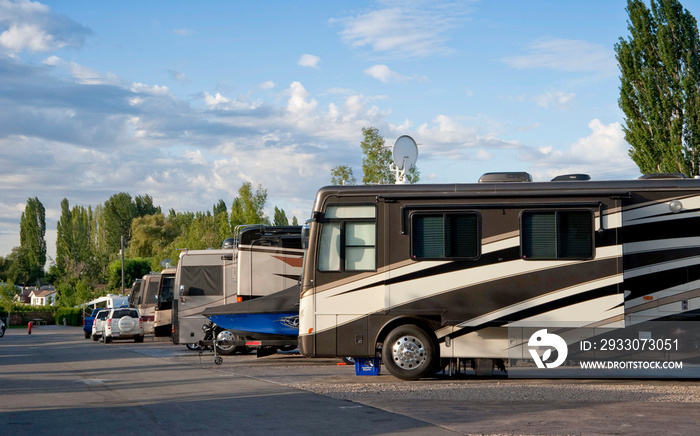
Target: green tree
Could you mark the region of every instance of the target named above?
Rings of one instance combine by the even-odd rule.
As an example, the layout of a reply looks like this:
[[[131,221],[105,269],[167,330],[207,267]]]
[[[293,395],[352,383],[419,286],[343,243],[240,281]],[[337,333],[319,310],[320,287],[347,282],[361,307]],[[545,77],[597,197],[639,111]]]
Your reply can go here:
[[[278,226],[287,226],[289,225],[289,221],[284,210],[280,209],[276,206],[275,207],[274,212],[273,225]]]
[[[131,231],[132,235],[127,252],[130,257],[160,257],[164,255],[167,249],[175,240],[181,234],[180,229],[175,220],[167,218],[162,214],[155,214],[135,218],[132,223],[132,227]]]
[[[625,115],[625,139],[631,145],[630,155],[642,173],[679,172],[691,176],[699,175],[700,169],[700,41],[695,18],[676,0],[651,0],[649,9],[641,0],[627,0],[629,39],[620,38],[615,48],[621,74],[621,80],[619,104]]]
[[[379,133],[378,129],[371,127],[369,128],[362,128],[363,140],[361,143],[361,148],[363,156],[362,163],[363,175],[362,184],[394,184],[396,179],[395,173],[390,169],[393,162],[391,149],[385,145],[385,140]],[[332,184],[339,185],[346,183],[352,184],[356,182],[352,169],[346,165],[340,165],[333,168],[331,171]],[[406,179],[411,183],[417,183],[420,177],[420,172],[415,166],[406,172]]]
[[[298,220],[296,216],[293,216],[292,223],[293,226],[297,226],[299,225]]]
[[[363,184],[393,184],[395,180],[395,176],[390,169],[390,165],[392,162],[391,150],[385,146],[385,141],[376,128],[362,128],[363,138],[361,145],[363,156],[362,164],[363,172]]]
[[[104,209],[103,205],[97,205],[93,211],[89,206],[88,213],[90,225],[90,237],[92,246],[94,250],[95,264],[96,269],[95,274],[100,282],[104,282],[107,272],[107,267],[110,261],[118,256],[118,252],[114,252],[109,246],[107,242],[107,225],[104,216]]]
[[[267,197],[267,190],[260,185],[254,193],[252,183],[246,182],[238,189],[239,196],[235,198],[232,205],[230,217],[231,227],[234,228],[238,225],[247,224],[268,224],[269,222],[263,211]]]
[[[44,267],[46,263],[46,245],[45,234],[46,230],[45,215],[45,209],[37,197],[27,199],[27,204],[20,220],[20,245],[22,249],[20,255],[25,257],[24,262],[28,270],[28,276],[25,280],[25,284],[28,282],[34,283],[44,275]]]
[[[8,266],[6,273],[6,280],[13,283],[19,283],[26,285],[32,280],[32,270],[29,261],[29,256],[25,253],[27,249],[20,246],[18,247],[13,247],[10,254],[6,258],[6,262]]]
[[[148,215],[161,214],[161,208],[153,205],[153,199],[147,194],[143,196],[138,196],[134,198],[135,217],[142,217]]]
[[[227,208],[225,203],[223,199],[220,199],[213,207],[213,215],[217,215],[220,213],[227,213]]]
[[[8,315],[8,324],[12,309],[14,306],[14,298],[16,294],[17,296],[17,291],[14,285],[6,283],[0,283],[0,309]]]
[[[353,184],[357,182],[353,174],[352,168],[347,165],[338,165],[331,170],[331,184],[336,185]]]
[[[102,220],[104,227],[106,248],[110,256],[117,256],[121,246],[121,238],[123,235],[125,246],[131,238],[131,225],[133,220],[136,216],[136,206],[131,197],[128,193],[119,193],[111,196],[104,204],[102,212]]]
[[[64,198],[61,203],[61,216],[57,223],[56,255],[55,264],[59,270],[59,274],[64,275],[67,269],[67,265],[71,258],[71,250],[74,245],[73,239],[72,218],[70,207],[68,200]]]
[[[142,258],[124,259],[124,275],[125,287],[134,282],[136,278],[140,278],[151,271],[152,259]],[[121,260],[118,259],[111,262],[108,267],[107,288],[110,290],[120,290],[122,277]]]
[[[88,210],[81,206],[75,206],[70,209],[68,200],[64,198],[61,204],[61,216],[57,224],[56,255],[55,263],[57,268],[58,280],[81,276],[89,280],[96,280],[94,256],[94,252],[91,237],[90,219]]]

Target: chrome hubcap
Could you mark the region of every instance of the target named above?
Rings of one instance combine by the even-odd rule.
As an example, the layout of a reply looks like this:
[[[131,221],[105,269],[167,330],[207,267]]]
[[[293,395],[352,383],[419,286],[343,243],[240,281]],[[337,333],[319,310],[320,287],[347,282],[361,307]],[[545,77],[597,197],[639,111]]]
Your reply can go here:
[[[420,367],[426,360],[427,354],[421,341],[417,338],[413,336],[402,336],[392,345],[392,354],[394,362],[399,368],[411,370]]]
[[[235,340],[235,337],[230,331],[224,330],[217,335],[217,341],[224,341]],[[235,347],[235,345],[229,345],[224,344],[220,345],[217,345],[219,349],[225,350],[229,350]]]

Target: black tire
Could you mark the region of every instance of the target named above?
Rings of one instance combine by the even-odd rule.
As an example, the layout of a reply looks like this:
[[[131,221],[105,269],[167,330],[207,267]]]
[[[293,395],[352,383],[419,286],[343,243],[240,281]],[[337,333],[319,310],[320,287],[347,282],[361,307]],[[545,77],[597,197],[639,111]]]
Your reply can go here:
[[[355,364],[355,359],[352,357],[342,357],[341,360],[348,365],[350,365],[354,366]]]
[[[198,344],[200,343],[187,343],[189,344],[185,344],[185,345],[188,350],[195,351],[199,351],[201,348],[202,347]]]
[[[144,340],[144,336],[139,336],[141,335],[134,337],[134,342],[137,343],[142,343]]]
[[[100,338],[96,335],[92,335],[93,342],[94,341],[98,341],[99,339]]]
[[[108,343],[112,342],[112,338],[109,337],[105,335],[104,336],[103,340],[104,344],[108,344]]]
[[[242,352],[246,347],[238,347],[234,345],[216,345],[217,353],[221,355],[232,355],[238,352]],[[217,341],[228,340],[235,340],[239,338],[231,332],[227,330],[222,329],[217,332]]]
[[[407,324],[398,327],[391,331],[384,342],[382,353],[382,360],[384,365],[391,374],[398,378],[405,380],[416,380],[428,375],[432,375],[437,365],[435,363],[439,358],[437,346],[431,336],[421,328],[415,325]]]
[[[89,339],[91,337],[91,333],[89,332],[84,332],[85,339]]]

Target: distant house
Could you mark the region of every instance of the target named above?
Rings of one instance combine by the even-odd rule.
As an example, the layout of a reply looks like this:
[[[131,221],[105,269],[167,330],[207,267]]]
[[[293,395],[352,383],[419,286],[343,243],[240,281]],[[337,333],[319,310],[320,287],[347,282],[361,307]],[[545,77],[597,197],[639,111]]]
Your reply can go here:
[[[34,290],[30,292],[29,296],[31,305],[36,306],[55,305],[56,297],[56,290]]]
[[[25,288],[21,289],[20,293],[15,296],[15,301],[25,304],[30,304],[31,302],[30,296],[31,292],[35,289],[30,289]]]

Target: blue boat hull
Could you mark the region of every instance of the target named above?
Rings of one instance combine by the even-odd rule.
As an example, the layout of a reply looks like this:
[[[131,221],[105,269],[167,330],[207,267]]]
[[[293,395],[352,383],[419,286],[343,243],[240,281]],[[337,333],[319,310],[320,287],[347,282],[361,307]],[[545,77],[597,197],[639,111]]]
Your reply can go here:
[[[239,332],[252,336],[259,334],[268,335],[277,335],[293,337],[297,337],[299,333],[298,327],[299,323],[299,316],[298,312],[287,312],[283,313],[244,313],[208,315],[207,317],[213,322],[222,328]]]

